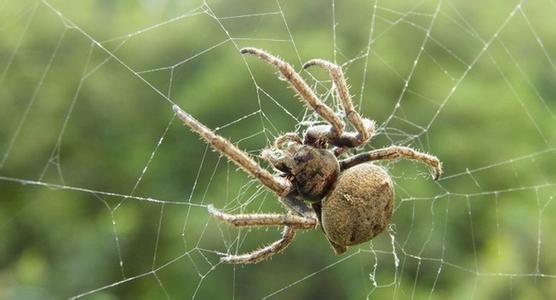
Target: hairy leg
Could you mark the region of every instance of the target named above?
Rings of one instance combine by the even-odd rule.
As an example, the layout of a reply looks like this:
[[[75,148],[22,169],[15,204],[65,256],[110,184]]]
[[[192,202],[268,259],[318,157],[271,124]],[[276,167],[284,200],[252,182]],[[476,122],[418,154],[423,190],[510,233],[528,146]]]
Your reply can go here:
[[[295,71],[291,65],[284,61],[261,49],[248,47],[250,48],[243,48],[239,51],[243,54],[251,54],[277,68],[284,77],[296,91],[303,100],[324,119],[331,124],[333,129],[332,133],[339,136],[343,131],[345,125],[339,117],[335,114],[333,110],[320,100],[299,74]]]
[[[331,135],[330,133],[333,129],[328,125],[316,125],[318,126],[313,126],[307,129],[305,133],[304,142],[306,144],[317,145],[317,146],[324,142],[340,148],[351,148],[359,146],[363,144],[360,139],[358,133],[354,132],[343,132],[340,136]],[[364,125],[367,129],[367,132],[374,132],[375,125],[374,122],[368,119],[363,119]]]
[[[420,161],[430,166],[433,172],[433,177],[436,181],[442,174],[442,163],[435,156],[419,152],[411,148],[402,146],[392,146],[380,149],[379,149],[364,153],[358,154],[340,161],[340,166],[341,170],[344,170],[359,164],[370,161],[390,159],[403,158]]]
[[[314,66],[318,66],[329,71],[330,76],[335,85],[338,96],[341,101],[346,117],[356,130],[359,133],[351,138],[355,147],[361,145],[368,141],[372,135],[374,130],[374,125],[371,120],[362,118],[360,114],[355,110],[344,75],[340,66],[328,61],[321,59],[312,59],[303,65],[304,69]]]
[[[208,205],[208,211],[213,217],[231,224],[237,227],[269,226],[287,226],[293,229],[314,229],[318,226],[318,222],[316,218],[307,217],[290,214],[285,215],[281,214],[240,214],[234,215],[225,213],[215,208],[211,205]]]
[[[295,232],[293,228],[285,225],[282,235],[281,239],[267,246],[249,253],[237,255],[229,255],[221,257],[221,261],[226,263],[241,264],[253,264],[267,259],[276,254],[282,252],[285,248],[291,244],[295,235]]]
[[[278,194],[279,196],[284,197],[290,193],[292,186],[290,182],[283,178],[271,175],[267,170],[262,168],[250,157],[246,153],[239,149],[226,139],[218,135],[203,124],[184,111],[176,105],[174,105],[173,109],[179,119],[181,119],[190,129],[198,134],[208,143],[214,148],[226,156],[249,174],[257,179],[268,188]]]

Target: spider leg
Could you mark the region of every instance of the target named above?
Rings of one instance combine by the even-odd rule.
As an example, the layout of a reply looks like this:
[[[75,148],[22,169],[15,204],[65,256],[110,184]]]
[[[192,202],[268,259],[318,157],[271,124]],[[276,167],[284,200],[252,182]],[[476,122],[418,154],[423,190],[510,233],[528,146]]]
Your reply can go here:
[[[249,174],[257,179],[268,188],[280,196],[283,197],[287,196],[290,192],[292,188],[292,184],[284,178],[274,176],[266,170],[262,168],[250,157],[246,153],[239,149],[226,139],[216,134],[203,124],[184,111],[176,105],[174,105],[173,109],[179,119],[181,119],[190,129],[198,134],[215,149],[222,153],[244,170]]]
[[[269,245],[260,249],[253,251],[249,253],[237,255],[229,255],[221,257],[221,261],[226,263],[241,264],[253,264],[267,259],[276,254],[282,252],[285,248],[291,244],[295,235],[295,229],[289,226],[285,226],[280,240],[276,241]]]
[[[327,70],[335,86],[338,96],[341,101],[346,117],[358,133],[344,133],[336,140],[332,140],[331,143],[339,147],[356,147],[366,143],[372,136],[374,132],[375,126],[374,122],[366,118],[362,118],[360,114],[355,109],[350,95],[348,86],[341,67],[331,62],[321,59],[311,59],[302,66],[306,69],[312,66],[318,66]]]
[[[419,152],[411,148],[402,146],[392,146],[380,149],[379,149],[364,153],[358,154],[340,161],[340,167],[342,171],[354,166],[365,162],[388,159],[405,158],[420,161],[428,165],[432,168],[434,180],[437,180],[442,174],[442,163],[435,156]]]
[[[329,132],[330,134],[338,136],[343,132],[345,125],[341,119],[336,115],[332,109],[319,99],[316,95],[298,73],[294,70],[292,66],[286,62],[261,49],[248,47],[240,49],[240,53],[245,54],[251,54],[275,67],[284,77],[296,91],[303,100],[325,120],[332,125],[333,131]]]
[[[316,125],[318,126],[313,126],[307,129],[305,133],[304,144],[319,145],[323,140],[339,148],[351,148],[359,146],[365,143],[360,140],[358,133],[352,132],[344,132],[338,136],[331,135],[330,133],[333,129],[328,125]],[[374,122],[368,119],[363,119],[366,127],[369,132],[374,132],[375,125]],[[343,150],[339,150],[340,154]]]
[[[282,252],[293,240],[295,234],[294,229],[315,229],[319,223],[315,213],[310,217],[289,214],[285,215],[275,214],[240,214],[236,215],[228,214],[216,209],[212,205],[208,205],[208,210],[211,215],[218,219],[229,223],[237,227],[272,226],[284,226],[284,231],[281,239],[265,247],[246,254],[236,255],[228,255],[221,258],[221,262],[240,264],[256,263],[269,258],[273,255]]]
[[[240,214],[234,215],[225,213],[217,209],[213,205],[208,205],[208,211],[213,217],[231,224],[236,227],[270,226],[287,226],[293,229],[315,229],[318,225],[318,221],[316,218],[300,216],[291,214]]]

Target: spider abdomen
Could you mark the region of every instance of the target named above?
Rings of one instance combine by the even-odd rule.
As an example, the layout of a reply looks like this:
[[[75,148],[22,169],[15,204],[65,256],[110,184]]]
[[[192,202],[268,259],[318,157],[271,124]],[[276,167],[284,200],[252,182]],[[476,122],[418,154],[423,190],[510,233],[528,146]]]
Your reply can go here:
[[[389,223],[392,216],[394,203],[394,190],[391,178],[384,169],[371,163],[364,163],[348,169],[341,173],[334,188],[326,199],[322,201],[322,212],[321,221],[323,229],[330,240],[339,245],[346,246],[359,244],[371,239],[383,231]]]

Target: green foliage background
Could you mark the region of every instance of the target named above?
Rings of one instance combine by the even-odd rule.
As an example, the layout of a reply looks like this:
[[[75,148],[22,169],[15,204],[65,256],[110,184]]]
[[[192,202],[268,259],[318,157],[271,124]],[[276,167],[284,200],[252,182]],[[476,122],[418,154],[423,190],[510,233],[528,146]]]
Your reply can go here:
[[[53,299],[72,297],[118,282],[123,282],[87,295],[87,299],[151,299],[156,298],[249,299],[266,297],[280,299],[416,299],[556,299],[556,239],[552,230],[556,227],[556,159],[556,7],[552,1],[527,1],[519,8],[517,1],[335,1],[295,1],[159,1],[7,1],[0,1],[0,153],[6,157],[0,168],[0,299]],[[156,89],[203,122],[255,156],[280,133],[293,130],[306,112],[294,95],[266,64],[239,55],[237,47],[258,46],[281,56],[299,69],[302,62],[316,56],[343,63],[361,112],[383,126],[368,149],[400,143],[433,153],[443,159],[446,175],[434,183],[423,166],[405,161],[384,164],[396,182],[397,206],[391,229],[371,242],[353,248],[344,256],[336,258],[320,231],[300,233],[284,254],[254,266],[219,265],[217,252],[245,252],[279,237],[277,230],[238,231],[209,218],[205,207],[210,202],[233,213],[281,211],[276,200],[220,156],[172,118],[171,105]],[[304,76],[324,96],[329,86],[324,72],[312,71]],[[371,52],[364,56],[372,27]],[[161,200],[164,204],[141,200],[137,196]],[[268,13],[264,15],[230,18],[226,17]],[[148,169],[136,184],[148,162]]]

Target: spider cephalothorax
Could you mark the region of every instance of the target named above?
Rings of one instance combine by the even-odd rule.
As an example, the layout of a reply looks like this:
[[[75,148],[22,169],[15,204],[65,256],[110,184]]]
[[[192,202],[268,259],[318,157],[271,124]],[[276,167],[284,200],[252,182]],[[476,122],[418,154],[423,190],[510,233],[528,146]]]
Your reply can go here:
[[[340,172],[340,166],[334,155],[330,151],[309,145],[301,144],[299,140],[293,140],[287,142],[283,149],[278,149],[281,145],[277,145],[276,149],[263,151],[262,156],[266,159],[278,170],[284,173],[284,177],[289,178],[296,188],[297,192],[308,201],[319,201],[326,196],[338,177]]]
[[[303,67],[319,66],[329,71],[347,119],[355,131],[346,133],[344,123],[333,110],[321,101],[289,64],[262,50],[255,48],[243,48],[240,53],[254,55],[275,67],[297,92],[303,101],[329,124],[309,127],[302,138],[293,133],[287,133],[276,138],[273,146],[263,151],[261,157],[269,162],[278,173],[273,175],[258,165],[255,161],[224,138],[216,134],[177,106],[172,107],[179,118],[206,141],[279,196],[281,201],[289,211],[287,215],[273,214],[247,214],[233,215],[224,213],[209,205],[209,213],[215,217],[237,226],[284,226],[283,238],[267,246],[247,254],[223,256],[221,260],[231,263],[256,263],[282,251],[292,242],[296,229],[316,229],[320,224],[337,255],[345,252],[348,246],[359,244],[371,239],[384,230],[391,220],[394,204],[394,190],[391,178],[382,167],[375,165],[370,161],[387,159],[406,158],[427,163],[432,169],[436,180],[442,173],[441,162],[434,156],[418,152],[408,147],[392,146],[358,154],[344,159],[338,159],[347,149],[365,145],[375,133],[374,121],[361,117],[354,107],[341,68],[333,63],[319,59],[310,60]],[[310,203],[310,208],[305,201]]]

